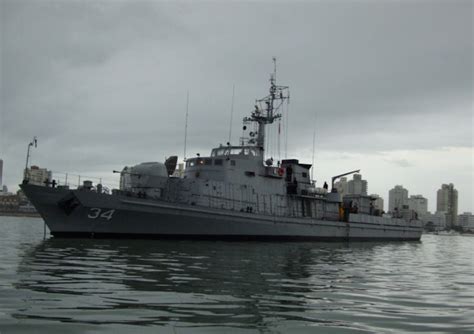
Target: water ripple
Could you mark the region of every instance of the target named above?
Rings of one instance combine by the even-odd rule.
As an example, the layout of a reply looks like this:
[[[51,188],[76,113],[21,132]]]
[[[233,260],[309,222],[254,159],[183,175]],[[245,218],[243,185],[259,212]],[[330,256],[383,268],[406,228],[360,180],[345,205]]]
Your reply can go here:
[[[367,332],[376,333],[421,332],[439,333],[450,332],[472,332],[474,325],[474,285],[473,238],[426,235],[420,243],[303,243],[107,240],[40,240],[41,227],[36,220],[5,221],[6,231],[0,242],[0,331],[10,332],[34,331],[38,325],[49,332],[77,332],[92,331],[129,332],[140,326],[140,331],[180,333],[195,332],[312,332],[316,330],[339,333]],[[18,223],[28,225],[30,232],[19,233]]]

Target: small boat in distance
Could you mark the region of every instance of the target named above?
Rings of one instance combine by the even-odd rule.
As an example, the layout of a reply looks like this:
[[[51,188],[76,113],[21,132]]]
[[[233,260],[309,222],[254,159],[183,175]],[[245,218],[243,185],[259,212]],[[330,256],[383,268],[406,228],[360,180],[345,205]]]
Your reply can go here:
[[[163,163],[155,162],[140,163],[132,167],[125,167],[120,173],[120,187],[106,194],[101,184],[94,185],[89,181],[84,181],[83,186],[73,189],[63,186],[30,184],[27,176],[20,187],[36,208],[55,237],[170,238],[317,240],[329,241],[344,240],[421,240],[422,223],[410,215],[402,212],[396,217],[386,217],[372,205],[375,199],[365,195],[340,195],[334,186],[334,180],[353,171],[333,177],[331,190],[317,188],[310,178],[311,164],[302,163],[297,159],[283,159],[275,163],[272,158],[265,159],[266,128],[282,117],[281,108],[289,98],[289,87],[277,85],[275,72],[271,75],[269,94],[257,102],[249,116],[243,119],[244,136],[240,140],[239,145],[220,145],[212,149],[209,156],[199,156],[187,159],[184,171],[176,175],[177,156],[173,157]]]

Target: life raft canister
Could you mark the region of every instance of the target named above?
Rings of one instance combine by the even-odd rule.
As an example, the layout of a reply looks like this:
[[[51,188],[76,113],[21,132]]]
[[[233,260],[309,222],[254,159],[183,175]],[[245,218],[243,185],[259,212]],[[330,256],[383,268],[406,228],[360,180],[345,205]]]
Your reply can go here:
[[[279,176],[283,176],[285,172],[285,169],[280,167],[279,169],[278,167],[278,174]]]

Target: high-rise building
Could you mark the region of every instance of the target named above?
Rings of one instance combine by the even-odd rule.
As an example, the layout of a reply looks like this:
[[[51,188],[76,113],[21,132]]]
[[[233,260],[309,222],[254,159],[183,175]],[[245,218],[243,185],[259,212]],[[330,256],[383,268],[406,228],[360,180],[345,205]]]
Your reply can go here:
[[[382,197],[381,197],[377,194],[371,194],[370,196],[376,199],[373,201],[374,205],[374,209],[380,210],[382,212],[384,209],[384,201]]]
[[[343,196],[347,194],[348,194],[348,187],[347,178],[345,177],[341,177],[340,180],[334,183],[334,187],[338,190],[336,191]]]
[[[396,185],[393,189],[389,190],[389,205],[388,209],[390,213],[395,211],[395,209],[400,210],[402,209],[404,205],[408,205],[408,190],[402,187],[404,186],[401,185]]]
[[[48,170],[45,168],[40,168],[37,166],[31,166],[30,168],[26,169],[25,174],[27,179],[30,184],[40,185],[41,186],[45,186],[46,181],[51,183],[52,177],[52,172]]]
[[[447,228],[452,228],[458,225],[457,223],[458,201],[458,191],[454,187],[452,183],[448,184],[443,184],[437,192],[437,211],[442,211],[446,212],[446,224]]]
[[[368,189],[367,181],[362,179],[362,178],[361,174],[353,174],[353,179],[347,182],[348,188],[348,194],[363,195],[367,195],[367,187]]]
[[[2,187],[3,183],[3,161],[4,160],[0,159],[0,188]]]
[[[428,200],[421,195],[411,195],[408,199],[408,204],[409,208],[417,213],[419,217],[427,214],[428,210]]]

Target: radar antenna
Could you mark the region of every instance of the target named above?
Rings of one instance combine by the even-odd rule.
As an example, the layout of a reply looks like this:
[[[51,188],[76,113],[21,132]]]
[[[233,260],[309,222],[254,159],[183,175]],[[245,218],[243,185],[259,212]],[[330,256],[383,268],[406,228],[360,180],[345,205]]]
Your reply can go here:
[[[282,114],[279,112],[283,105],[283,103],[289,99],[289,86],[280,86],[276,84],[276,58],[273,56],[274,70],[270,77],[270,85],[269,94],[263,98],[256,100],[255,108],[250,117],[245,117],[243,120],[244,124],[254,122],[258,124],[257,137],[255,145],[263,150],[265,142],[265,127],[267,124],[271,124],[276,120],[281,118]]]

